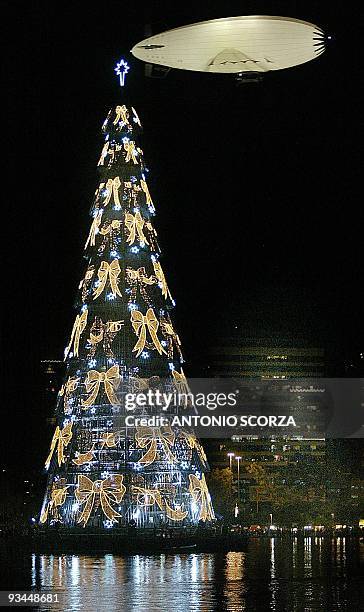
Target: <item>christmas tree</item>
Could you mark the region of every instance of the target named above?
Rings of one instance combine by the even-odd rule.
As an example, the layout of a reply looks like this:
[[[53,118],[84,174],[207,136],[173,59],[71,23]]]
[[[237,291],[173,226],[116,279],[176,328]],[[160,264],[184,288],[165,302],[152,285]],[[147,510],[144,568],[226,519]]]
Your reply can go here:
[[[147,528],[165,525],[177,527],[213,520],[214,514],[204,474],[208,469],[206,457],[202,447],[191,430],[171,427],[170,423],[155,427],[143,424],[128,427],[125,420],[128,410],[126,399],[131,394],[152,390],[188,396],[188,385],[182,369],[183,360],[180,341],[169,315],[174,304],[160,261],[160,251],[153,222],[155,210],[146,179],[147,172],[139,142],[141,123],[135,108],[120,105],[110,111],[102,127],[105,139],[98,165],[100,179],[91,210],[91,225],[85,246],[86,269],[78,289],[75,320],[65,352],[66,374],[57,399],[56,426],[45,465],[48,472],[48,482],[39,522],[44,526],[62,525],[69,527],[111,528],[130,524]],[[149,416],[157,411],[156,406],[146,405],[137,413]],[[122,82],[128,67],[122,62],[117,67]],[[187,408],[178,404],[168,411],[176,413]]]

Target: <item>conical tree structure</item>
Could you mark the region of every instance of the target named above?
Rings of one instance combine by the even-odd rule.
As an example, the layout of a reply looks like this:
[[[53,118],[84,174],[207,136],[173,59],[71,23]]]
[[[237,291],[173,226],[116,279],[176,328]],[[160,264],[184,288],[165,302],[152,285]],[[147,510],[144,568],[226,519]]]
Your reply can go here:
[[[180,526],[213,520],[214,514],[204,475],[208,468],[204,451],[192,431],[167,425],[155,426],[143,425],[127,427],[125,421],[128,394],[151,389],[172,392],[188,393],[188,387],[183,371],[180,341],[169,314],[174,304],[160,261],[160,251],[153,223],[155,209],[147,184],[143,153],[138,143],[141,124],[135,109],[124,105],[111,109],[102,127],[105,141],[98,164],[100,179],[91,211],[92,222],[85,246],[86,268],[78,290],[75,320],[65,354],[67,372],[57,400],[55,429],[46,463],[48,481],[39,524],[47,526],[60,524],[71,527],[107,528],[132,524],[139,527]],[[150,416],[156,407],[147,405],[138,411]]]

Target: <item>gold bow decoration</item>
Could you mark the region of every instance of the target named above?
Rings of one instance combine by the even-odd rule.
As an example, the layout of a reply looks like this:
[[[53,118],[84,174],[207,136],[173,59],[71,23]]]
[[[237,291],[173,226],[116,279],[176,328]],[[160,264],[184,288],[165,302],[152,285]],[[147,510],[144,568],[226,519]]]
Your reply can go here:
[[[59,396],[63,397],[64,409],[65,414],[69,413],[71,409],[69,405],[70,400],[70,396],[76,389],[78,385],[80,379],[77,377],[68,377],[67,382],[63,384],[59,392]]]
[[[67,490],[69,485],[62,488],[55,488],[54,484],[53,482],[51,494],[51,498],[42,511],[40,518],[40,523],[43,524],[48,520],[49,511],[54,519],[60,521],[60,517],[59,515],[58,508],[63,505],[66,500]]]
[[[148,186],[145,180],[141,179],[140,183],[142,190],[145,194],[146,200],[146,204],[151,212],[155,212],[155,208],[152,200]]]
[[[112,114],[113,110],[111,108],[103,124],[102,125],[102,130],[103,132],[107,131],[107,128],[108,122]]]
[[[108,262],[104,261],[101,262],[99,269],[97,273],[99,281],[98,285],[95,289],[93,295],[94,300],[99,297],[104,290],[108,279],[110,284],[111,289],[114,296],[118,295],[122,298],[120,290],[118,286],[118,279],[121,272],[120,265],[118,259],[114,259],[110,264]]]
[[[103,212],[102,210],[98,210],[92,222],[87,240],[84,247],[84,251],[89,246],[95,246],[96,236],[99,231],[99,229],[101,222]]]
[[[185,430],[181,430],[180,433],[180,437],[182,437],[185,439],[188,446],[191,450],[196,449],[201,461],[205,464],[207,463],[207,457],[205,453],[203,448],[194,434],[189,432]]]
[[[199,511],[198,520],[207,521],[212,521],[215,517],[213,509],[211,503],[207,485],[204,474],[202,475],[201,479],[197,478],[193,473],[189,475],[190,484],[189,489],[191,496],[193,500],[199,507]]]
[[[64,426],[62,431],[58,425],[56,428],[51,442],[50,451],[45,463],[46,470],[48,469],[55,449],[57,444],[57,456],[58,466],[65,462],[64,453],[64,448],[68,446],[72,438],[72,421]]]
[[[167,517],[172,520],[177,521],[183,520],[187,516],[187,512],[180,509],[174,509],[170,506],[166,500],[162,498],[161,492],[157,489],[149,489],[133,485],[132,484],[131,490],[132,494],[136,496],[136,501],[139,506],[148,507],[152,506],[156,504],[162,512],[165,512]]]
[[[133,349],[137,357],[139,356],[146,346],[152,350],[155,348],[159,354],[166,353],[159,340],[157,334],[159,323],[152,308],[148,308],[145,317],[139,310],[133,310],[131,314],[131,321],[134,331],[138,337],[138,339]],[[147,335],[147,328],[152,339],[153,343],[149,343],[146,339]]]
[[[100,158],[98,162],[98,166],[100,166],[104,165],[106,156],[108,155],[109,142],[106,142],[103,147]]]
[[[114,523],[117,522],[116,517],[122,516],[113,508],[112,504],[121,502],[127,489],[123,483],[123,475],[117,474],[106,479],[93,481],[83,475],[78,475],[78,483],[75,492],[75,496],[79,503],[85,506],[77,519],[77,523],[83,523],[84,528],[89,519],[94,506],[98,507],[100,505],[105,516]]]
[[[92,265],[87,268],[84,278],[80,281],[79,286],[79,290],[82,290],[81,297],[82,295],[82,301],[85,302],[89,288],[95,269],[94,265]]]
[[[149,426],[143,427],[140,426],[136,427],[135,439],[139,448],[146,449],[148,450],[137,463],[145,467],[148,466],[154,462],[157,456],[158,442],[159,441],[165,454],[167,460],[172,463],[176,463],[176,458],[171,451],[171,447],[173,447],[175,440],[175,435],[169,424],[168,426],[154,428]]]
[[[152,251],[156,252],[160,251],[157,240],[157,233],[152,224],[150,221],[146,221],[145,224],[145,229],[146,229],[145,233],[147,236],[148,240],[148,244],[149,244]]]
[[[135,109],[133,108],[135,107],[131,107],[133,114],[134,122],[141,127],[141,122],[137,113]]]
[[[162,333],[167,340],[168,344],[168,348],[167,350],[168,356],[172,361],[173,357],[173,346],[175,345],[177,351],[180,359],[183,362],[183,358],[180,346],[181,344],[179,337],[175,331],[170,321],[163,317],[160,320],[160,322]]]
[[[180,373],[176,370],[172,370],[172,374],[174,381],[174,383],[178,393],[181,394],[185,394],[187,395],[191,393],[188,384],[187,380],[185,376],[182,367]]]
[[[127,240],[127,244],[132,245],[138,237],[139,243],[149,244],[149,243],[143,231],[143,229],[145,222],[141,215],[140,211],[137,211],[134,215],[130,213],[126,213],[125,218],[125,224],[129,234]]]
[[[112,196],[113,196],[114,204],[119,205],[120,205],[119,194],[119,189],[121,185],[121,182],[119,177],[118,176],[113,179],[108,179],[105,188],[107,191],[107,193],[103,203],[104,207],[108,205],[110,201]]]
[[[138,164],[137,153],[137,149],[136,149],[134,141],[125,141],[124,144],[124,150],[125,150],[127,154],[125,158],[125,162],[130,162],[128,161],[132,160],[134,164]]]
[[[104,352],[107,357],[113,358],[114,354],[111,347],[113,341],[116,335],[124,324],[124,320],[116,321],[109,321],[105,324],[100,317],[95,317],[94,321],[90,329],[90,336],[87,341],[91,346],[88,356],[92,358],[96,354],[97,345],[102,342]]]
[[[68,377],[67,382],[63,384],[60,390],[60,395],[65,397],[75,391],[77,387],[78,383],[80,379],[77,377]]]
[[[75,464],[75,465],[80,466],[88,463],[95,459],[94,452],[94,446],[96,445],[93,445],[90,450],[84,453],[82,453],[76,452],[76,458],[71,461]]]
[[[83,409],[86,409],[95,403],[97,397],[100,389],[100,385],[103,384],[105,392],[109,400],[110,404],[115,405],[119,403],[115,393],[120,385],[121,378],[118,365],[114,365],[105,372],[100,372],[96,370],[92,370],[88,371],[85,381],[86,392],[90,394],[86,400],[82,400]]]
[[[177,342],[180,346],[180,341],[179,337],[174,330],[173,326],[171,322],[165,319],[163,319],[163,323],[161,319],[161,327],[162,327],[165,334],[171,336],[176,339]]]
[[[65,355],[64,360],[68,357],[70,352],[73,344],[73,356],[78,358],[79,354],[79,348],[80,338],[87,324],[88,311],[86,307],[81,313],[76,316],[72,330],[71,335],[70,341],[68,345],[65,349]]]
[[[115,125],[121,121],[124,124],[129,124],[128,117],[129,117],[129,113],[125,105],[119,106],[118,104],[115,109],[116,116],[113,122],[114,126]]]
[[[95,209],[99,208],[98,207],[98,202],[105,186],[105,182],[100,182],[99,185],[95,191],[94,198]]]
[[[161,288],[163,297],[166,299],[169,297],[172,301],[172,297],[169,290],[161,264],[157,261],[153,261],[154,272],[157,279]]]

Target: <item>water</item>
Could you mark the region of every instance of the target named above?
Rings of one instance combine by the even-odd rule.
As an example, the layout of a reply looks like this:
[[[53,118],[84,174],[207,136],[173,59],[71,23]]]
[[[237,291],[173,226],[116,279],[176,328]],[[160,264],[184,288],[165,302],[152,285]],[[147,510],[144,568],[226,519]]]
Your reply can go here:
[[[0,547],[1,573],[1,589],[40,589],[50,587],[60,595],[60,604],[40,605],[39,610],[85,611],[89,612],[102,610],[128,612],[197,612],[224,611],[329,612],[344,611],[357,612],[364,607],[360,564],[364,557],[364,545],[356,539],[340,538],[329,539],[309,538],[287,541],[253,537],[247,544],[245,552],[136,555],[121,556],[112,554],[97,555],[50,555],[23,553],[8,546]]]

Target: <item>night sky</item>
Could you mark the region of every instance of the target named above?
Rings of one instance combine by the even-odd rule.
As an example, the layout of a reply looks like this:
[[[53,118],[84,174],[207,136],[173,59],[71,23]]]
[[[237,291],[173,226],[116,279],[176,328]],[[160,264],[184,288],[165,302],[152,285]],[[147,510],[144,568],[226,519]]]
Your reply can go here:
[[[126,2],[105,0],[96,8],[85,2],[33,2],[26,8],[19,2],[17,17],[10,13],[18,3],[2,2],[5,22],[15,27],[4,56],[8,68],[3,84],[3,97],[9,102],[3,117],[3,147],[7,160],[3,206],[3,242],[7,242],[3,263],[4,336],[3,367],[3,413],[11,426],[4,445],[6,461],[21,448],[30,461],[41,461],[50,439],[40,442],[45,416],[39,408],[39,360],[62,358],[74,318],[73,302],[84,268],[83,247],[90,226],[89,209],[97,183],[96,167],[103,141],[101,127],[110,106],[125,99],[112,69],[124,55],[132,66],[127,89],[128,101],[136,107],[144,127],[143,148],[149,170],[149,185],[157,211],[155,222],[163,255],[163,266],[177,306],[174,317],[187,361],[185,372],[197,374],[207,360],[206,353],[215,339],[237,331],[242,337],[305,338],[340,361],[363,348],[362,255],[363,222],[360,163],[362,102],[359,97],[359,15],[344,2]],[[319,59],[292,69],[267,75],[263,83],[237,85],[233,77],[173,71],[164,79],[147,79],[143,64],[128,52],[134,44],[145,37],[145,24],[150,24],[154,33],[196,21],[242,14],[284,15],[314,22],[333,36],[332,46]]]

